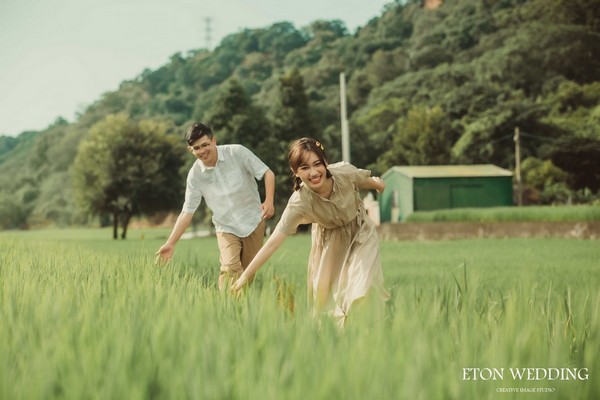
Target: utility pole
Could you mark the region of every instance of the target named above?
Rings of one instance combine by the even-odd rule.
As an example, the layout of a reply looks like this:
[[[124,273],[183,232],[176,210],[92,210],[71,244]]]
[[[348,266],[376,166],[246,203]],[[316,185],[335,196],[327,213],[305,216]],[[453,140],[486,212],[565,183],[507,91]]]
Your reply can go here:
[[[346,102],[345,83],[345,75],[343,71],[340,75],[340,97],[341,119],[341,128],[342,150],[342,160],[349,163],[351,162],[350,157],[350,151],[349,128],[347,118]]]
[[[212,43],[211,44],[212,36],[212,26],[211,28],[212,18],[210,17],[205,17],[205,48],[210,51],[211,47]]]
[[[515,174],[517,186],[517,202],[518,206],[522,206],[522,190],[521,173],[520,158],[521,160],[520,149],[520,134],[519,127],[515,127],[515,131],[513,139],[515,143]]]

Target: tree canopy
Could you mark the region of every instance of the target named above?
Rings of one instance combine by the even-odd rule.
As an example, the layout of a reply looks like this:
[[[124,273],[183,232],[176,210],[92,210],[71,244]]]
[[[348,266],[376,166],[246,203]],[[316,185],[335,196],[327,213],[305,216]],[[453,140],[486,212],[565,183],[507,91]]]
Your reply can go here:
[[[179,171],[183,163],[182,145],[175,142],[172,137],[166,135],[168,127],[165,123],[152,120],[134,121],[124,114],[112,114],[91,127],[89,136],[81,143],[79,151],[73,165],[73,181],[77,202],[91,214],[110,214],[113,219],[113,237],[117,239],[117,229],[120,222],[122,229],[121,238],[125,238],[128,225],[132,216],[142,214],[150,215],[159,211],[170,210],[181,203],[182,187]]]

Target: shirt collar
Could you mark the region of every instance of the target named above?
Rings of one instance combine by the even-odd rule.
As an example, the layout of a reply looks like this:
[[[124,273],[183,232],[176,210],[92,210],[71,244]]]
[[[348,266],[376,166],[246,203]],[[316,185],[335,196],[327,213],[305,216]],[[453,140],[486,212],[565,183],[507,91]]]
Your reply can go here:
[[[218,154],[217,158],[217,162],[214,167],[209,167],[205,166],[203,162],[201,160],[197,160],[199,164],[201,172],[203,173],[209,170],[213,170],[220,162],[222,162],[226,161],[226,156],[225,152],[221,149],[221,146],[217,146],[217,154]]]

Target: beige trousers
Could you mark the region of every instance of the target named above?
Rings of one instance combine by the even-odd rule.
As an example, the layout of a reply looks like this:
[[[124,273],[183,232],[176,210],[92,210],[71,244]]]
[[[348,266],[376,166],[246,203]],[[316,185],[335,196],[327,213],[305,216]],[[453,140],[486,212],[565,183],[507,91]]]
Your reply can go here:
[[[262,219],[255,230],[248,236],[242,238],[230,233],[220,232],[216,232],[220,254],[220,263],[219,288],[222,289],[227,280],[230,283],[239,277],[250,263],[262,246],[265,232],[266,224]]]

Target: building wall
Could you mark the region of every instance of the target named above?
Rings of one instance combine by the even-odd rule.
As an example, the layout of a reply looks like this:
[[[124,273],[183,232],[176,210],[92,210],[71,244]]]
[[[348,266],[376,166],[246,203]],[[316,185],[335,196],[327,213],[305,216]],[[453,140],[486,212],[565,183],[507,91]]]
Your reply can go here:
[[[380,213],[381,222],[399,222],[403,220],[414,211],[413,183],[411,178],[399,173],[390,170],[381,177],[386,184],[386,188],[383,193],[379,195]]]
[[[381,222],[399,222],[404,220],[415,211],[428,211],[442,209],[457,208],[513,206],[512,177],[508,176],[475,177],[425,178],[412,178],[396,171],[390,170],[381,176],[386,184],[386,190],[379,195],[380,215]]]
[[[395,198],[394,192],[398,192],[404,185],[401,181],[402,176],[403,175],[389,171],[382,175],[382,178],[386,184],[386,188],[383,193],[380,194],[378,198],[380,207],[380,220],[383,222],[388,222],[392,221],[392,209],[394,206]]]
[[[456,178],[423,178],[414,180],[413,188],[415,198],[414,205],[415,211],[426,211],[449,208],[483,207],[504,206],[512,205],[512,177],[458,177]]]
[[[400,173],[400,178],[401,186],[399,190],[395,188],[393,189],[398,191],[399,205],[399,219],[394,222],[398,222],[406,219],[406,217],[414,212],[414,192],[413,188],[414,182],[413,178],[406,176]]]

